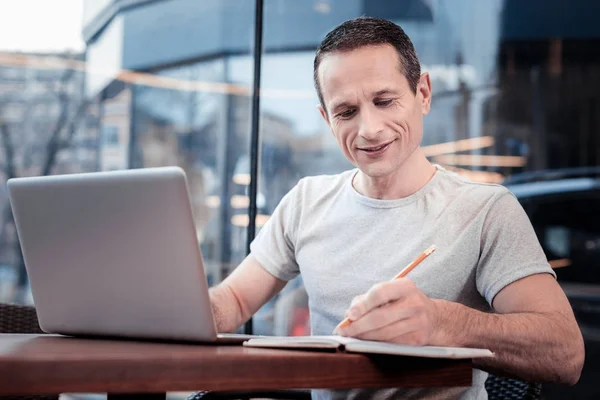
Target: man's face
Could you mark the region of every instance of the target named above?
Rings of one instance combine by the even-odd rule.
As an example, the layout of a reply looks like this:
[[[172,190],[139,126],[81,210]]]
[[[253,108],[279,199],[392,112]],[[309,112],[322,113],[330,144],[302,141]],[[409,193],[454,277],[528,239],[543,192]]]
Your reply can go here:
[[[411,91],[407,80],[400,70],[399,55],[391,45],[369,46],[348,52],[328,54],[323,58],[319,67],[319,80],[326,110],[319,106],[320,110],[346,157],[366,175],[374,178],[387,176],[399,170],[420,144],[423,130],[422,117],[429,112],[431,96],[431,88],[428,74],[423,74],[420,79],[416,95]]]

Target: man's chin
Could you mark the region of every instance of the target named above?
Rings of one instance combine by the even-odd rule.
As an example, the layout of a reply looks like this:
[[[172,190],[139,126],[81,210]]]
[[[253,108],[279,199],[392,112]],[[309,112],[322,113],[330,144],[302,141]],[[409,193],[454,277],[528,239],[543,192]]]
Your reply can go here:
[[[366,176],[374,179],[383,178],[388,176],[394,172],[394,168],[387,166],[365,165],[361,166],[358,166],[359,170]]]

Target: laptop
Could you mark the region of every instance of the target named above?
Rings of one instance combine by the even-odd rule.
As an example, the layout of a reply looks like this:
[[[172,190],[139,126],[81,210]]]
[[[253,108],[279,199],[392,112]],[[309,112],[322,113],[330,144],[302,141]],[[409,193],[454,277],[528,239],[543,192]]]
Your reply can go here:
[[[179,167],[154,168],[10,179],[6,184],[40,325],[44,332],[74,336],[95,336],[158,340],[240,343],[254,336],[238,334],[218,334],[209,299],[208,287],[203,260],[197,237],[185,172]]]

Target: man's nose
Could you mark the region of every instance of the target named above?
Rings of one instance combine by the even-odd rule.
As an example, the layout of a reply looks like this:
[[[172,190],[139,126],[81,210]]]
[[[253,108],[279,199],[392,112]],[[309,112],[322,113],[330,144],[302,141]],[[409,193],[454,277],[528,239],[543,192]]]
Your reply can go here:
[[[376,111],[377,110],[368,109],[366,110],[361,110],[360,116],[361,120],[360,121],[359,136],[363,137],[366,140],[371,141],[376,140],[379,135],[383,130],[383,121]]]

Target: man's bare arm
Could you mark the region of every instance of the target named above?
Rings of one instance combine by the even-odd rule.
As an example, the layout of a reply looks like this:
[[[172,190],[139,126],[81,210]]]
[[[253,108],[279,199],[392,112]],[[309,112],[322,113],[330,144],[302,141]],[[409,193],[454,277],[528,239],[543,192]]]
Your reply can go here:
[[[218,332],[222,333],[233,332],[247,321],[257,311],[283,288],[287,282],[274,277],[265,270],[253,256],[249,255],[224,281],[209,290],[209,293]]]
[[[430,345],[487,348],[495,353],[495,358],[476,360],[476,365],[482,369],[530,380],[574,384],[578,381],[584,361],[584,349],[582,336],[569,304],[562,290],[554,278],[547,274],[539,274],[524,278],[509,285],[496,295],[493,304],[498,314],[485,313],[450,301],[429,298],[408,279],[404,278],[376,285],[365,294],[357,297],[348,311],[347,316],[352,322],[348,328],[336,328],[336,333],[368,340],[380,340],[413,345]]]
[[[480,368],[494,373],[507,374],[534,381],[549,381],[573,385],[578,381],[584,361],[584,348],[583,339],[569,303],[559,285],[549,274],[531,276],[513,283],[500,291],[493,301],[493,305],[498,314],[491,314],[479,312],[455,303],[439,302],[442,330],[446,343],[452,345],[491,348],[495,353],[496,357],[492,359],[479,359],[474,362]]]

